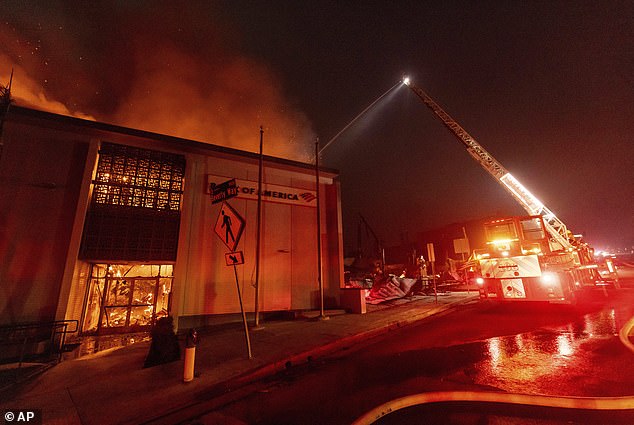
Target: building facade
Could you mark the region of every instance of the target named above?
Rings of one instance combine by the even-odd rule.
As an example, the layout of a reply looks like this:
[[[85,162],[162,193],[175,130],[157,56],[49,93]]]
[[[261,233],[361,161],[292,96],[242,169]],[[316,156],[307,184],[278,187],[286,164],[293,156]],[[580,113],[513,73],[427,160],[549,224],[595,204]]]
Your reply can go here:
[[[320,228],[324,297],[327,307],[337,306],[343,279],[343,265],[340,190],[336,170],[320,169],[319,192],[313,165],[264,156],[261,201],[260,242],[258,248],[257,229],[259,158],[258,154],[147,132],[47,113],[11,105],[3,120],[0,159],[0,325],[77,319],[80,335],[104,335],[148,330],[159,317],[171,315],[180,329],[203,324],[216,315],[240,312],[237,279],[246,312],[255,311],[256,251],[260,251],[258,290],[259,312],[319,309],[317,234]],[[235,178],[237,197],[212,204],[210,187]],[[321,224],[317,226],[317,194],[319,193]]]

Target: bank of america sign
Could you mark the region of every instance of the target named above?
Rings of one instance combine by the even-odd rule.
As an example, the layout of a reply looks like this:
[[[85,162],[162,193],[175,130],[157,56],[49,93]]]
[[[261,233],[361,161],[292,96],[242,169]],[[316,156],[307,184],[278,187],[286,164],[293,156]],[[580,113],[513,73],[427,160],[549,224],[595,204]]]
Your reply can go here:
[[[316,207],[316,191],[286,186],[262,183],[262,201],[273,202],[302,206]],[[237,187],[237,199],[241,199],[258,200],[258,182],[249,180],[235,179]],[[227,176],[219,176],[207,174],[206,192],[211,194],[210,187],[212,183],[219,184],[227,180]]]

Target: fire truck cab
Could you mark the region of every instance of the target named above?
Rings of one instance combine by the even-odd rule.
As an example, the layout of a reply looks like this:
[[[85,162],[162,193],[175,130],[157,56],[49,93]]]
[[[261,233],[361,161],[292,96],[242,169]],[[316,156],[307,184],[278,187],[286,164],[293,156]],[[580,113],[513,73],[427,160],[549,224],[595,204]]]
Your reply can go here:
[[[487,243],[487,249],[479,252],[476,258],[479,264],[481,277],[477,280],[481,298],[494,297],[498,300],[511,301],[545,301],[559,303],[572,303],[575,299],[575,293],[587,284],[589,271],[582,265],[577,252],[565,250],[552,251],[548,233],[545,227],[542,216],[519,216],[490,221],[484,224]]]

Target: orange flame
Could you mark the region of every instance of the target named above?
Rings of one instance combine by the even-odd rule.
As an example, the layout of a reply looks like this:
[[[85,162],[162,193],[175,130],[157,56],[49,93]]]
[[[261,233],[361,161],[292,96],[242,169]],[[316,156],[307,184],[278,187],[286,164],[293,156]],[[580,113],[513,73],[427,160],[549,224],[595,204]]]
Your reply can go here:
[[[217,55],[212,58],[199,56],[167,40],[157,40],[142,34],[129,41],[123,51],[117,50],[115,59],[95,55],[89,67],[81,57],[72,57],[55,45],[78,51],[81,43],[65,34],[50,34],[50,45],[46,47],[40,39],[37,45],[21,41],[19,31],[6,25],[0,27],[0,81],[4,84],[13,68],[12,97],[18,104],[70,116],[99,121],[255,152],[259,150],[259,128],[264,127],[264,154],[307,162],[311,159],[315,137],[308,118],[294,107],[284,94],[280,83],[266,65],[254,60],[227,52],[217,45],[208,47]]]

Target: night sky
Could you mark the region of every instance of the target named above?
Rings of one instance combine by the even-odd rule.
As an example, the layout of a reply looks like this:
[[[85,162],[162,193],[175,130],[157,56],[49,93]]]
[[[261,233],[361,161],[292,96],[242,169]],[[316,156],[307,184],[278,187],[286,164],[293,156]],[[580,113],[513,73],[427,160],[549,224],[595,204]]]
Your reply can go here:
[[[504,166],[564,221],[573,232],[582,234],[596,248],[634,246],[634,1],[429,2],[421,1],[228,1],[216,2],[44,2],[8,1],[0,2],[0,82],[6,84],[11,67],[15,69],[13,93],[17,103],[107,122],[256,151],[260,124],[265,128],[265,153],[310,162],[317,136],[322,147],[405,74],[425,90]],[[322,154],[320,164],[340,170],[346,246],[355,246],[358,215],[362,214],[386,245],[414,239],[417,232],[456,222],[490,216],[524,213],[507,192],[468,155],[462,145],[406,86],[392,91],[332,142]]]

